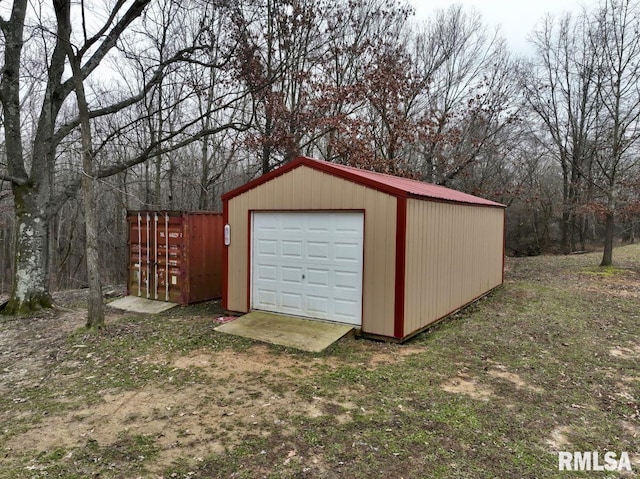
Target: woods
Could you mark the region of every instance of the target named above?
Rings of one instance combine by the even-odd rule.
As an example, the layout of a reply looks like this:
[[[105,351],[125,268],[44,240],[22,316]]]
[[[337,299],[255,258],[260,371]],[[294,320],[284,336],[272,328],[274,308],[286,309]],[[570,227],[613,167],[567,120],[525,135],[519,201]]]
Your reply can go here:
[[[2,137],[0,141],[0,291],[11,292],[7,313],[22,313],[51,304],[50,290],[123,282],[127,264],[125,214],[127,209],[220,209],[219,194],[302,155],[441,184],[507,204],[507,253],[517,255],[583,251],[591,245],[604,245],[602,265],[611,265],[615,241],[634,241],[640,229],[640,164],[638,160],[640,103],[640,4],[629,0],[605,0],[581,13],[542,19],[532,37],[530,54],[522,57],[510,52],[499,32],[491,30],[478,14],[455,5],[424,22],[416,21],[411,7],[399,0],[312,1],[308,0],[145,0],[101,2],[60,0],[39,4],[18,0],[0,7],[2,59],[0,94]]]

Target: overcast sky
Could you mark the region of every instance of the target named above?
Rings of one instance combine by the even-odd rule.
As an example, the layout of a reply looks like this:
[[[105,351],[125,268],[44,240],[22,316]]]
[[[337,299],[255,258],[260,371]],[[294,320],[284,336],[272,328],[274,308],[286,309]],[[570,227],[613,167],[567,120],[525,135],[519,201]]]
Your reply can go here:
[[[444,9],[453,4],[461,4],[466,9],[474,8],[481,13],[486,24],[493,27],[500,24],[502,34],[506,38],[508,45],[513,53],[517,55],[526,55],[531,51],[527,43],[527,37],[539,21],[546,13],[561,14],[565,11],[580,12],[582,4],[590,8],[600,3],[596,0],[456,0],[410,0],[416,10],[417,19],[431,17],[436,9]]]

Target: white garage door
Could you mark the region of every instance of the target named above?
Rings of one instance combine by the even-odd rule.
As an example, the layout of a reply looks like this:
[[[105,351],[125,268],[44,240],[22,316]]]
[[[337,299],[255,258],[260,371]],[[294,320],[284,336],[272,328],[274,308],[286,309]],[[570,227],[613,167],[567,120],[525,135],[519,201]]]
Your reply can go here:
[[[363,213],[353,212],[254,212],[252,220],[252,308],[261,310],[328,320],[357,325],[361,325],[362,291],[363,237],[364,218]]]

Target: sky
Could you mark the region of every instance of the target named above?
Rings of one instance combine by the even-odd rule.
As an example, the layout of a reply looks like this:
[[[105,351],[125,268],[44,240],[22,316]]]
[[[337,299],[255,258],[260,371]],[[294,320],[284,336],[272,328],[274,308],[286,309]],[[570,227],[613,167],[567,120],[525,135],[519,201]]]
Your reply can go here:
[[[515,55],[527,55],[532,51],[527,42],[527,38],[538,22],[548,13],[559,15],[566,11],[579,12],[584,4],[588,9],[598,4],[598,0],[410,0],[416,11],[416,19],[433,17],[433,12],[439,9],[445,9],[454,4],[461,4],[466,9],[475,9],[481,14],[486,24],[490,27],[500,25],[502,34],[505,38],[510,49]]]

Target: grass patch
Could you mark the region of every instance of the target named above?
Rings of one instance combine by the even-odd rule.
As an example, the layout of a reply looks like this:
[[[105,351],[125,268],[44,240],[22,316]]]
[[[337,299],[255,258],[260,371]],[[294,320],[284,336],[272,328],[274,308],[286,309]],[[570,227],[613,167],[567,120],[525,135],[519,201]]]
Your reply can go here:
[[[600,266],[596,267],[590,267],[582,269],[580,273],[600,276],[607,277],[614,277],[620,275],[632,274],[635,272],[629,269],[612,266]]]

